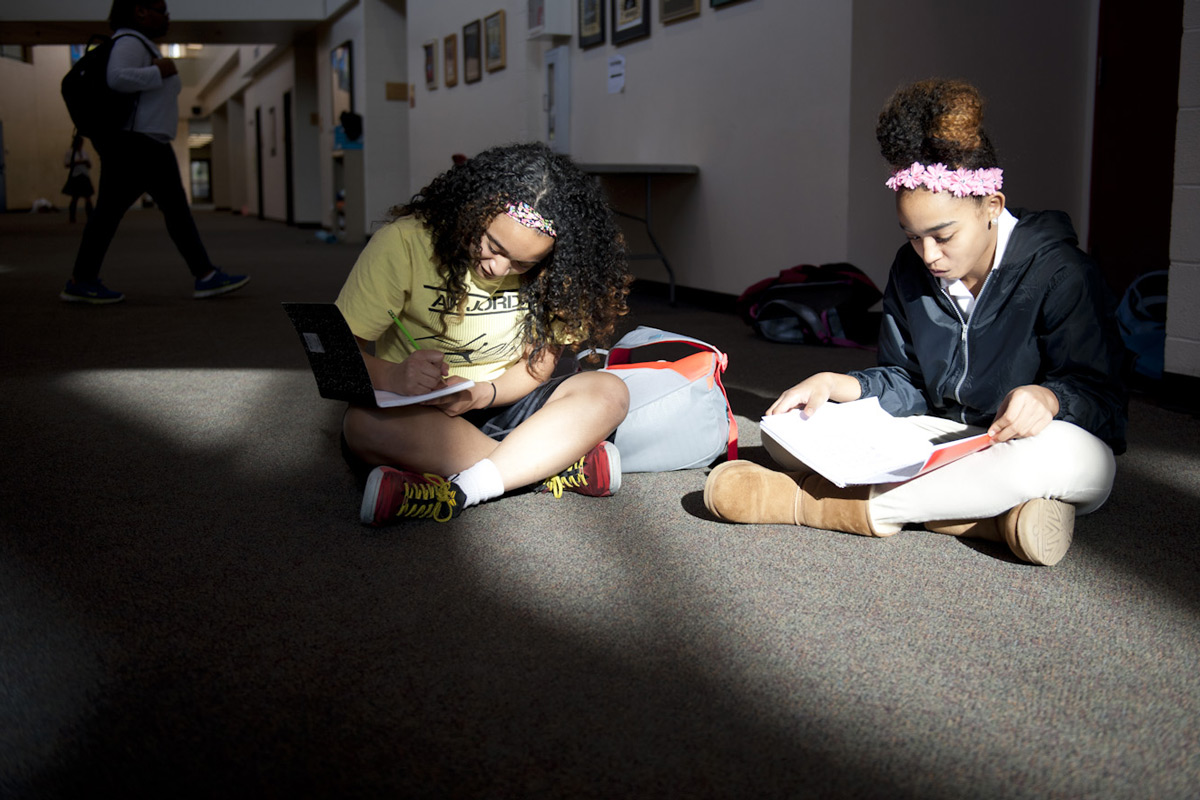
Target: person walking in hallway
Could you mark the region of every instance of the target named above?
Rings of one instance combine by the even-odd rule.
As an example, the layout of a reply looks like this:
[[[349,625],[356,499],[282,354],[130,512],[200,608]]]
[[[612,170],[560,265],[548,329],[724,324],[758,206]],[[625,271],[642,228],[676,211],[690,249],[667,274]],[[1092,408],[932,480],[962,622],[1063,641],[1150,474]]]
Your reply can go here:
[[[71,276],[60,296],[63,301],[102,304],[121,302],[125,294],[109,289],[98,279],[104,258],[126,210],[144,193],[149,193],[164,215],[167,230],[194,277],[194,298],[206,298],[228,293],[247,284],[249,276],[226,274],[214,266],[203,244],[189,207],[172,144],[178,126],[178,96],[182,85],[173,59],[163,58],[152,42],[168,33],[170,17],[164,0],[113,0],[108,21],[115,40],[107,68],[107,84],[114,90],[139,95],[131,116],[121,129],[91,137],[103,167],[97,204],[86,224]]]

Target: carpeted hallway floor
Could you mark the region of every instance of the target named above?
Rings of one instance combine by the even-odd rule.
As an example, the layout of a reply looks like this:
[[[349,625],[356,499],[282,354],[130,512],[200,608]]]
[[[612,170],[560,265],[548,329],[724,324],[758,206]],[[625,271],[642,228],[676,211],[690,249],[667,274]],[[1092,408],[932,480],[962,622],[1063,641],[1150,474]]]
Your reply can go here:
[[[567,797],[1191,798],[1200,786],[1200,540],[1200,419],[1135,397],[1129,446],[1108,505],[1079,522],[1074,548],[1057,568],[1030,568],[995,545],[912,531],[882,541],[804,528],[728,526],[710,519],[699,497],[707,470],[628,475],[620,494],[610,499],[523,494],[473,509],[453,524],[415,523],[377,532],[358,525],[359,488],[339,457],[340,405],[320,399],[281,300],[331,301],[358,251],[278,224],[211,211],[197,217],[216,263],[254,277],[245,291],[199,302],[155,211],[130,212],[102,276],[129,299],[106,309],[59,302],[81,230],[60,214],[0,214],[2,464],[0,482],[0,798]],[[869,352],[765,344],[732,315],[683,304],[673,308],[649,293],[635,297],[629,325],[649,324],[710,340],[730,353],[727,385],[741,425],[743,457],[764,461],[755,421],[776,394],[810,372],[870,364]]]

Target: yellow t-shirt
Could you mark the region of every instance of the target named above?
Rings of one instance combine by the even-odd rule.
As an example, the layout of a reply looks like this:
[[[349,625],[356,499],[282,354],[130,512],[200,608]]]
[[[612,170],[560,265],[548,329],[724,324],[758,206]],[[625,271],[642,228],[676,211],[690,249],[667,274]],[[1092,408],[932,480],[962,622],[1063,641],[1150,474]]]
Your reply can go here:
[[[398,363],[413,352],[411,344],[387,314],[392,309],[420,348],[444,351],[450,374],[477,381],[495,379],[521,359],[520,324],[526,312],[518,293],[520,278],[516,274],[486,282],[479,280],[472,270],[467,273],[468,298],[461,321],[450,304],[436,268],[430,234],[416,218],[405,217],[388,224],[373,235],[355,263],[336,301],[353,334],[365,340],[375,342],[375,356]],[[444,311],[447,325],[444,333],[440,330]]]

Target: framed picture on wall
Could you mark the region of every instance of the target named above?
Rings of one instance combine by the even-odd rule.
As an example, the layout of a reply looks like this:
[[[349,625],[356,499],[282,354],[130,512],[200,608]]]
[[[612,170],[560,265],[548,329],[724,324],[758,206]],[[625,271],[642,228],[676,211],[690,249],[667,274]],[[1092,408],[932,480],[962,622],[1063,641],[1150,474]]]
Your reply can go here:
[[[665,24],[701,14],[701,0],[659,0],[660,21]]]
[[[444,67],[443,82],[448,88],[456,85],[458,81],[457,59],[457,43],[458,37],[456,32],[443,37],[443,55]]]
[[[506,66],[506,28],[505,13],[503,9],[484,18],[485,67],[487,71],[492,72],[502,69]]]
[[[332,90],[332,122],[334,126],[339,125],[342,112],[352,112],[354,107],[353,100],[352,43],[348,41],[331,50]]]
[[[530,36],[539,35],[544,29],[545,21],[545,0],[527,0],[527,13],[528,17],[527,26]]]
[[[579,28],[578,39],[580,48],[586,48],[604,43],[606,34],[605,19],[603,4],[604,0],[578,0],[578,10]]]
[[[471,83],[481,80],[482,75],[481,62],[482,57],[481,24],[479,20],[474,20],[463,27],[463,50],[464,82]]]
[[[617,44],[650,35],[649,12],[649,0],[612,0],[612,42]]]
[[[423,47],[424,53],[424,63],[425,83],[427,90],[433,90],[437,88],[437,40],[435,39],[424,43]]]

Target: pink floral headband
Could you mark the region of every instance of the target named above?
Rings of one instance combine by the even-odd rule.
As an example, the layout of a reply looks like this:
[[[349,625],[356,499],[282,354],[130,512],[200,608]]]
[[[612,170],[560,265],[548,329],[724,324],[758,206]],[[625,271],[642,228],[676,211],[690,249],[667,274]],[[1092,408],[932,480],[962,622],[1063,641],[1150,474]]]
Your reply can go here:
[[[540,231],[553,238],[557,236],[553,222],[545,218],[524,201],[516,204],[508,203],[505,213],[517,221],[525,227]]]
[[[886,184],[891,189],[898,192],[903,188],[912,190],[923,187],[933,192],[948,191],[957,197],[978,196],[988,196],[999,191],[1003,184],[1003,171],[999,168],[987,168],[974,170],[958,169],[952,170],[940,162],[927,166],[914,162],[909,168],[895,171]]]

